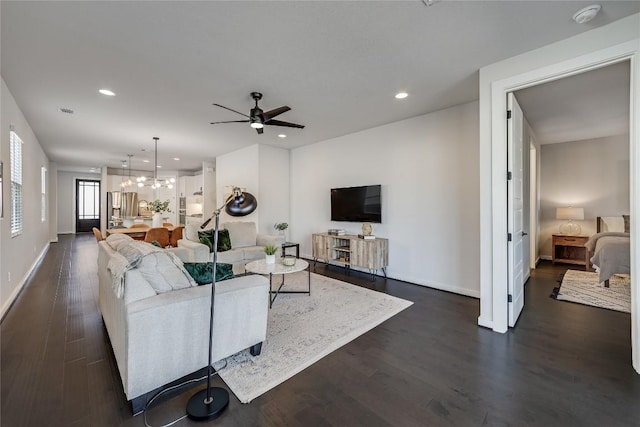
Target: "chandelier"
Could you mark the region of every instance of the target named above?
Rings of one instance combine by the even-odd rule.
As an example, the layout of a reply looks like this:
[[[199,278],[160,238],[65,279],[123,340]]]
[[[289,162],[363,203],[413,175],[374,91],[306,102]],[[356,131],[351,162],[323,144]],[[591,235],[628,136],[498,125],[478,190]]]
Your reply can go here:
[[[147,182],[147,177],[143,176],[139,177],[136,179],[138,187],[150,186],[153,189],[165,188],[172,189],[176,179],[172,177],[168,179],[158,179],[157,174],[158,165],[157,164],[157,145],[159,138],[157,137],[153,137],[154,142],[155,146],[154,156],[154,167],[153,182]]]

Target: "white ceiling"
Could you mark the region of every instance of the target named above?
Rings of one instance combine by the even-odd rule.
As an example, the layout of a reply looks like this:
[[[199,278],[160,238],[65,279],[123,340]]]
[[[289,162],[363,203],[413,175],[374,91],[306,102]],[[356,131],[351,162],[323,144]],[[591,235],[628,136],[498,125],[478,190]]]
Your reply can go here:
[[[571,20],[572,14],[592,1],[442,1],[428,7],[418,1],[311,2],[307,1],[205,2],[1,2],[1,74],[51,160],[63,167],[119,166],[128,153],[134,154],[132,168],[152,170],[142,158],[152,159],[153,136],[159,136],[159,164],[168,169],[198,169],[202,161],[256,143],[285,147],[297,147],[478,99],[478,69],[494,62],[560,40],[640,11],[640,2],[602,1],[602,11],[593,21],[579,26]],[[307,125],[303,130],[267,126],[260,136],[246,124],[209,125],[210,121],[243,119],[235,114],[211,105],[216,102],[247,113],[252,104],[250,91],[263,92],[262,107],[266,110],[288,104],[293,109],[277,118]],[[404,89],[411,95],[403,101],[394,99],[393,94]],[[101,88],[111,88],[118,96],[106,97],[96,91]],[[58,112],[61,107],[74,109],[73,116]],[[284,129],[287,139],[275,136]]]
[[[628,60],[619,63],[521,90],[514,93],[539,142],[544,144],[579,141],[629,133],[629,111],[630,65]]]

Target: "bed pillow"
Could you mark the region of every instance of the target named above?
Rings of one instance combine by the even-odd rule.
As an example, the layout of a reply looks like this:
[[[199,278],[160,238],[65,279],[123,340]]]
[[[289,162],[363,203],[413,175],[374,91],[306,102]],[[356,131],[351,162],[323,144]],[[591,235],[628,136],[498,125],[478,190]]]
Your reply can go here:
[[[211,275],[212,267],[212,262],[205,262],[203,263],[184,263],[184,267],[189,273],[198,285],[202,285],[212,283]],[[216,282],[234,278],[231,264],[221,263],[216,263]]]
[[[602,222],[605,224],[606,229],[601,229],[602,232],[624,232],[624,219],[620,216],[615,217],[601,217]]]
[[[630,233],[630,215],[622,215],[624,222],[624,232],[626,233]]]

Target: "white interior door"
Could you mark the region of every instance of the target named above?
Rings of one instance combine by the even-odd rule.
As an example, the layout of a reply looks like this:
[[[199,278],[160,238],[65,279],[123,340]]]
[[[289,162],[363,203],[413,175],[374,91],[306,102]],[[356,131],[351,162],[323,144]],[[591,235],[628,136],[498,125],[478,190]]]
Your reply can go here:
[[[524,265],[524,243],[527,241],[522,238],[526,235],[524,228],[523,213],[524,204],[523,197],[523,113],[512,92],[508,94],[507,106],[509,111],[507,123],[507,169],[511,175],[507,185],[508,207],[508,310],[508,323],[510,327],[514,326],[524,306],[524,276],[523,271]]]

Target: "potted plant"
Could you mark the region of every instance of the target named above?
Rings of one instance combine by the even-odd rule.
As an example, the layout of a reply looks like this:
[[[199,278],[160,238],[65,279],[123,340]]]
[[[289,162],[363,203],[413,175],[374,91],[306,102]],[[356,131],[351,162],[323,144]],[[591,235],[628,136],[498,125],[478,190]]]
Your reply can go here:
[[[281,223],[276,223],[274,226],[275,229],[279,231],[279,233],[286,242],[285,233],[285,231],[288,227],[288,223],[283,222]]]
[[[273,245],[268,245],[264,248],[266,263],[269,264],[275,264],[275,257],[278,249],[277,246]]]
[[[152,227],[156,228],[162,226],[162,221],[161,214],[165,212],[170,212],[169,205],[169,200],[162,201],[157,199],[148,204],[149,209],[153,212],[153,216]]]

